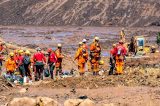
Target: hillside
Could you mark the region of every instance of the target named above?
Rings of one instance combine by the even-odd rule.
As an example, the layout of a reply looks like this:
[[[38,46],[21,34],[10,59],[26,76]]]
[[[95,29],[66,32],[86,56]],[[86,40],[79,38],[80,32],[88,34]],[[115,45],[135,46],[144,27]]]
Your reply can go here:
[[[160,1],[158,0],[0,0],[0,24],[3,25],[23,24],[28,25],[45,25],[62,26],[66,25],[83,26],[146,26],[155,25],[159,26],[160,24]]]

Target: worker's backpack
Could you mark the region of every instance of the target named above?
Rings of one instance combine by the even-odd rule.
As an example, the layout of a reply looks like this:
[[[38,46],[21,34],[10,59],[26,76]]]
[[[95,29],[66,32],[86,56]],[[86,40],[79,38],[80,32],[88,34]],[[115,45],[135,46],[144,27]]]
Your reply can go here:
[[[29,65],[31,63],[30,58],[29,56],[24,56],[24,63],[25,65]]]

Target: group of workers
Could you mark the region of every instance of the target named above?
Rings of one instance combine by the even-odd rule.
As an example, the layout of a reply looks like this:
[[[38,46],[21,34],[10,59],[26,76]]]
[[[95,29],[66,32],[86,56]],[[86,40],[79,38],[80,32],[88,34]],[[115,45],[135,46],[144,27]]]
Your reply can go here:
[[[50,73],[52,80],[53,78],[53,74],[54,68],[56,68],[56,72],[55,75],[57,76],[62,74],[62,61],[63,57],[61,47],[62,49],[62,45],[60,44],[59,43],[56,50],[54,50],[50,48],[48,50],[48,60],[45,55],[39,47],[37,48],[37,52],[33,54],[33,57],[31,57],[31,52],[28,50],[15,50],[14,52],[10,52],[9,55],[8,59],[6,61],[5,65],[7,74],[11,76],[13,76],[17,70],[23,79],[30,78],[28,79],[32,80],[32,70],[31,70],[32,68],[34,73],[35,79],[35,81],[42,80],[43,80],[44,65],[45,66],[47,65],[49,68]]]
[[[14,52],[10,52],[9,55],[8,59],[6,61],[5,65],[7,74],[12,75],[10,76],[14,75],[15,71],[18,71],[23,79],[27,77],[31,80],[32,80],[32,69],[31,71],[32,68],[34,73],[35,79],[36,81],[41,80],[43,80],[43,75],[45,66],[47,66],[49,70],[50,76],[53,80],[54,78],[54,76],[61,76],[62,74],[62,61],[64,57],[63,53],[62,52],[62,45],[58,43],[56,51],[51,48],[50,48],[47,50],[48,54],[46,58],[46,56],[39,47],[36,50],[38,51],[32,55],[31,56],[31,52],[28,50],[15,50]],[[90,68],[93,73],[93,75],[98,75],[99,73],[99,65],[104,63],[101,58],[101,50],[102,52],[101,46],[99,40],[100,40],[99,37],[95,37],[93,41],[90,45],[89,47],[87,44],[87,40],[85,39],[84,38],[82,42],[79,42],[79,46],[76,52],[76,54],[74,60],[75,62],[77,59],[79,73],[82,77],[85,74],[86,70],[87,63],[89,63],[91,67]],[[123,73],[123,69],[126,52],[127,52],[126,49],[123,44],[124,42],[124,38],[123,40],[124,34],[118,44],[113,44],[113,46],[111,50],[110,51],[110,66],[109,75],[115,74],[119,74],[118,75]],[[0,61],[4,59],[1,55],[0,57]],[[1,45],[2,50],[1,51],[6,48],[3,48],[4,45]],[[53,70],[57,69],[56,70],[56,71]]]

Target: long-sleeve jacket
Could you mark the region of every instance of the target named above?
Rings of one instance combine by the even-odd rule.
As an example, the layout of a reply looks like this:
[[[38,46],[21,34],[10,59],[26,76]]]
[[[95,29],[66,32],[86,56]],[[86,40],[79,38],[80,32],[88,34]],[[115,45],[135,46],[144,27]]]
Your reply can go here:
[[[76,53],[75,60],[77,59],[79,64],[87,62],[88,58],[88,51],[85,49],[87,48],[79,47]]]
[[[15,63],[14,59],[9,58],[9,60],[8,58],[5,64],[5,68],[6,66],[7,71],[14,72],[16,68],[16,61]]]

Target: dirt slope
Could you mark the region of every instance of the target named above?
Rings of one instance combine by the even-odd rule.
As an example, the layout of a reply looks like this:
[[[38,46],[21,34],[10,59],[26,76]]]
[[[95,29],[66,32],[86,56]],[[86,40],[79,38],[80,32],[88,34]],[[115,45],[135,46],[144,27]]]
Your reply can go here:
[[[160,25],[159,19],[160,15],[160,1],[158,0],[0,0],[0,24],[24,24],[45,25],[67,25],[88,26],[110,26],[108,25],[117,26],[141,26],[156,25]]]

